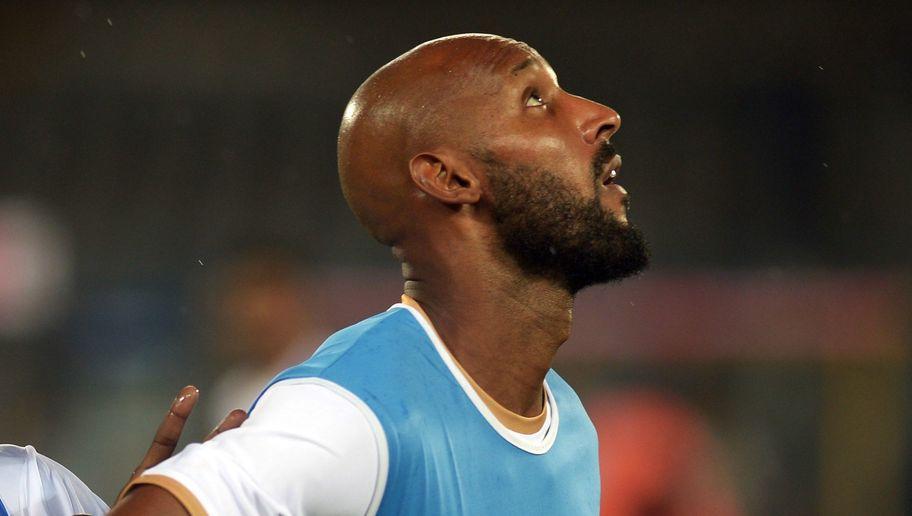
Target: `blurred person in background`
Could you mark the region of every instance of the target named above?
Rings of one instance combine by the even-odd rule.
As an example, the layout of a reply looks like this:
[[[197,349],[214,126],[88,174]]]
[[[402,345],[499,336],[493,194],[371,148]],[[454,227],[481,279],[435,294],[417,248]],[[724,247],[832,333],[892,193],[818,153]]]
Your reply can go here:
[[[215,329],[215,341],[212,345],[219,371],[210,394],[211,403],[206,413],[211,424],[216,424],[226,412],[236,407],[249,407],[266,384],[281,371],[308,358],[327,334],[316,328],[304,271],[299,262],[286,247],[276,243],[258,243],[241,246],[215,273],[215,282],[207,301]]]
[[[0,442],[39,442],[46,439],[48,421],[53,420],[52,401],[60,384],[59,375],[47,373],[58,359],[63,340],[59,332],[72,307],[74,260],[72,236],[69,228],[55,211],[43,203],[28,197],[0,197],[0,364],[16,364],[5,368],[0,378],[0,391],[3,395],[4,413]]]
[[[702,416],[689,406],[673,397],[656,392],[643,390],[612,394],[587,402],[587,409],[599,435],[599,458],[601,473],[601,514],[616,516],[742,516],[742,512],[732,482],[718,451],[718,445]]]

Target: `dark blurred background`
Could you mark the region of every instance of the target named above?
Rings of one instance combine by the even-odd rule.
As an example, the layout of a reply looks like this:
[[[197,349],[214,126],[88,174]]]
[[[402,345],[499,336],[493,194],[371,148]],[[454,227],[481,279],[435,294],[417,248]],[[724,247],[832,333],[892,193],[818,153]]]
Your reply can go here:
[[[335,138],[343,108],[356,87],[380,65],[427,39],[460,32],[491,32],[526,41],[550,60],[565,90],[603,102],[620,111],[624,125],[614,141],[625,160],[622,182],[633,195],[632,218],[651,241],[655,266],[640,278],[582,293],[573,337],[560,353],[557,369],[579,389],[602,433],[605,511],[632,514],[912,514],[909,353],[912,336],[912,62],[909,3],[504,2],[412,3],[173,2],[153,3],[83,1],[0,5],[0,404],[0,442],[29,444],[67,466],[110,502],[138,461],[172,395],[187,382],[201,386],[203,407],[217,395],[244,407],[250,394],[222,392],[226,385],[255,384],[307,353],[334,329],[386,308],[399,299],[398,266],[358,225],[340,194],[335,167]],[[211,421],[201,408],[190,433],[201,436]],[[288,342],[261,353],[264,342]]]

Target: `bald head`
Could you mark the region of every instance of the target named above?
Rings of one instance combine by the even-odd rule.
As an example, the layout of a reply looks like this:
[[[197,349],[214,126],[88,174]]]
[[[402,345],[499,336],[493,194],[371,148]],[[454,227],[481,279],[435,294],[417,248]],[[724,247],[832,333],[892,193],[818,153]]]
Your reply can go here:
[[[406,274],[415,277],[434,271],[443,277],[471,262],[518,277],[545,279],[573,294],[588,285],[626,277],[642,269],[649,258],[641,235],[626,219],[628,192],[614,181],[622,162],[609,141],[621,125],[619,116],[612,108],[562,90],[552,67],[528,45],[497,36],[468,34],[434,40],[409,51],[374,73],[356,92],[345,111],[338,140],[339,171],[344,195],[358,218],[380,242],[392,246]]]
[[[500,83],[494,73],[519,52],[538,55],[524,43],[493,35],[465,34],[433,40],[418,46],[392,61],[370,76],[357,90],[346,108],[338,138],[338,166],[343,193],[357,217],[379,241],[387,245],[396,245],[408,232],[416,216],[411,212],[416,190],[408,163],[417,154],[445,146],[467,150],[485,135],[479,109],[474,109],[484,97],[497,91]]]

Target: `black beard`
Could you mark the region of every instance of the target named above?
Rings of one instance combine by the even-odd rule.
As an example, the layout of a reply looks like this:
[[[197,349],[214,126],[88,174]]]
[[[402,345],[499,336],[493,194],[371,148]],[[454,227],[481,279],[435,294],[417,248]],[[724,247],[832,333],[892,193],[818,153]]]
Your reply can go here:
[[[649,252],[642,234],[635,226],[621,223],[611,211],[604,208],[599,200],[597,172],[603,159],[610,159],[613,150],[597,154],[593,169],[595,175],[593,199],[589,200],[576,195],[562,178],[549,170],[519,166],[511,168],[496,160],[486,157],[489,178],[494,197],[493,214],[497,232],[505,250],[527,274],[553,280],[573,295],[588,286],[618,280],[636,274],[647,267],[649,260]]]

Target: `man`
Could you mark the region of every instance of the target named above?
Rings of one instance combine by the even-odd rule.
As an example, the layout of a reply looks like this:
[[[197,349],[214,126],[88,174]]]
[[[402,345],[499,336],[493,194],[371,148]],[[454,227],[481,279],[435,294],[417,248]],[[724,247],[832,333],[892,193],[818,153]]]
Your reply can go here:
[[[21,447],[3,443],[0,447],[0,516],[15,515],[58,515],[71,516],[75,514],[101,515],[108,511],[108,506],[77,477],[62,465],[40,454],[31,446]],[[131,477],[131,481],[139,476],[147,469],[170,457],[176,446],[186,421],[198,400],[199,392],[194,386],[186,386],[178,393],[158,428],[149,449]],[[244,410],[236,409],[229,412],[205,439],[208,440],[224,431],[238,427],[246,417]]]
[[[704,417],[686,403],[662,392],[646,390],[627,390],[588,400],[587,409],[599,436],[599,452],[601,467],[601,514],[616,516],[650,515],[655,516],[742,516],[744,512],[736,495],[732,480],[719,453],[719,446]]]
[[[596,433],[575,392],[549,367],[555,352],[569,336],[574,295],[583,287],[632,275],[646,266],[647,254],[640,233],[626,221],[627,193],[614,182],[622,162],[608,141],[621,125],[615,110],[562,91],[550,66],[536,51],[525,44],[497,36],[471,34],[443,38],[420,45],[378,70],[357,90],[346,109],[338,140],[339,173],[344,194],[356,216],[402,263],[405,294],[401,304],[331,336],[310,360],[279,375],[262,394],[242,427],[201,445],[194,445],[140,477],[112,514],[597,514],[599,493]]]
[[[220,371],[211,390],[207,414],[213,426],[233,407],[242,406],[249,407],[269,381],[280,371],[306,360],[329,333],[319,330],[311,303],[316,297],[307,295],[308,286],[301,265],[279,244],[246,244],[226,259],[224,265],[217,268],[207,293],[210,318],[216,328],[213,350]]]

